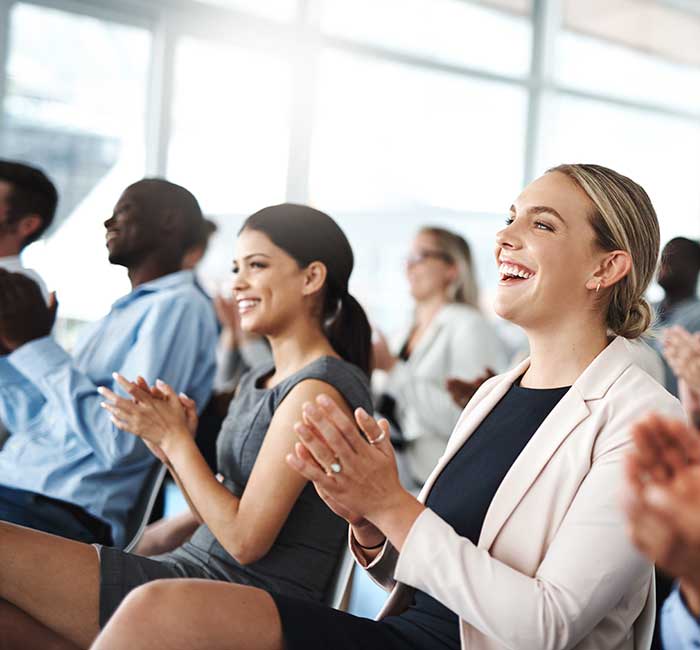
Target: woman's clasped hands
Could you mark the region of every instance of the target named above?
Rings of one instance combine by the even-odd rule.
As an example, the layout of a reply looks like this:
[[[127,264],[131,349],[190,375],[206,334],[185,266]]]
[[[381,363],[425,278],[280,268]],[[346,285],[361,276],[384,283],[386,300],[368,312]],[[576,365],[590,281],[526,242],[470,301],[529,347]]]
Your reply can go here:
[[[356,410],[354,423],[327,395],[319,395],[314,403],[306,403],[303,408],[303,421],[296,423],[295,428],[299,441],[295,446],[295,453],[287,456],[287,463],[313,483],[320,496],[334,512],[345,519],[356,529],[370,526],[383,531],[386,536],[391,537],[391,531],[398,528],[405,533],[419,512],[424,508],[400,483],[393,449],[389,437],[389,423],[383,419],[377,422],[361,408]]]
[[[110,413],[111,420],[117,428],[131,433],[141,438],[151,451],[163,462],[167,462],[167,449],[184,436],[190,437],[195,435],[198,419],[195,402],[183,393],[177,394],[173,388],[161,380],[157,380],[154,386],[150,386],[140,375],[135,382],[130,381],[118,373],[113,373],[114,379],[131,398],[123,398],[107,387],[99,387],[98,392],[106,399],[100,405]]]

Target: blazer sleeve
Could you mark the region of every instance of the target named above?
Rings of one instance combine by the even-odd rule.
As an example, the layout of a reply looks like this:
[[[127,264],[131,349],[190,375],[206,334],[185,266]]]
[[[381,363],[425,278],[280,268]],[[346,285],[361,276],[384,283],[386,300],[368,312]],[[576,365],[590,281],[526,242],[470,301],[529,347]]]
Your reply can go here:
[[[618,503],[623,471],[623,459],[632,443],[627,432],[639,406],[638,400],[630,400],[619,416],[608,423],[609,430],[601,449],[596,450],[591,467],[535,574],[531,576],[519,572],[457,534],[453,528],[428,508],[419,516],[410,530],[396,564],[395,579],[431,595],[457,614],[462,620],[508,648],[537,648],[543,650],[561,650],[575,646],[626,594],[643,593],[638,611],[643,608],[652,565],[635,550],[626,533],[624,517]],[[669,415],[683,418],[681,408],[674,402],[673,407],[665,410]],[[599,553],[590,549],[605,549]]]
[[[371,563],[365,565],[362,559],[362,553],[355,541],[350,526],[349,529],[348,538],[349,547],[358,565],[363,568],[377,585],[386,591],[391,591],[396,583],[393,575],[396,564],[398,553],[391,543],[386,541],[380,552]]]

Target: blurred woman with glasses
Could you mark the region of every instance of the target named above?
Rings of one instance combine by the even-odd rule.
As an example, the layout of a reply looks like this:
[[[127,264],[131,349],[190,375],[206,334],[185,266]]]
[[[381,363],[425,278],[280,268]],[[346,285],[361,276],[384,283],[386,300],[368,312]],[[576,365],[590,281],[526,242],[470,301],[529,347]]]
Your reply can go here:
[[[454,376],[472,379],[482,375],[487,369],[504,370],[507,355],[493,328],[478,308],[478,293],[469,245],[460,235],[438,227],[425,227],[418,232],[413,241],[406,262],[406,274],[415,304],[412,321],[389,342],[379,333],[375,331],[373,388],[377,395],[376,410],[392,422],[397,438],[402,441],[408,476],[403,479],[414,487],[422,485],[442,453],[461,410],[453,401],[446,387],[446,378]]]

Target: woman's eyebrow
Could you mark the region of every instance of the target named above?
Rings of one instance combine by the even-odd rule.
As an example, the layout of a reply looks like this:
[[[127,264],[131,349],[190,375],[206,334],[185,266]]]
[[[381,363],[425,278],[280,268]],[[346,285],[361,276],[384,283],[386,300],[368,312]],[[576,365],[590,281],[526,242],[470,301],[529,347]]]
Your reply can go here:
[[[527,209],[527,213],[531,215],[534,214],[548,213],[560,220],[566,226],[566,222],[560,214],[554,208],[547,206],[533,206]]]
[[[247,255],[241,260],[245,261],[253,257],[260,256],[265,257],[269,259],[271,258],[271,256],[264,253],[252,253]],[[238,260],[234,259],[233,261],[235,262]]]

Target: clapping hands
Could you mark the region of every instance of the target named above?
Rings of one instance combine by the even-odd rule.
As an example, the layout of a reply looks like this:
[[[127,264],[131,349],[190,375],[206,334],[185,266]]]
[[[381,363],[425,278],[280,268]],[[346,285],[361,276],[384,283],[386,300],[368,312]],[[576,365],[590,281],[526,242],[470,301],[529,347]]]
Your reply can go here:
[[[669,365],[678,378],[686,381],[689,387],[694,390],[700,390],[700,334],[692,334],[680,326],[672,326],[664,331],[663,340],[663,353]]]
[[[679,578],[686,599],[696,614],[700,613],[700,437],[696,431],[684,423],[657,416],[650,416],[634,425],[633,432],[635,448],[626,459],[627,486],[624,503],[630,536],[640,551],[667,573]]]
[[[393,449],[389,437],[389,423],[385,420],[376,421],[362,409],[356,409],[353,420],[347,416],[339,406],[327,396],[319,395],[314,403],[304,404],[303,421],[294,426],[300,442],[295,446],[295,454],[287,455],[287,463],[313,483],[318,493],[331,509],[351,523],[356,540],[359,533],[363,543],[375,543],[393,535],[392,542],[398,549],[413,522],[424,507],[400,485]]]
[[[113,374],[118,384],[130,395],[131,399],[121,397],[107,387],[99,387],[98,392],[107,400],[100,405],[110,413],[110,418],[116,427],[140,437],[153,453],[163,462],[167,463],[167,447],[175,440],[182,435],[195,436],[198,420],[195,402],[183,393],[177,395],[171,386],[160,380],[151,388],[141,376],[133,383],[117,373]]]
[[[469,381],[454,377],[451,377],[446,380],[446,387],[454,402],[461,408],[465,408],[468,403],[483,383],[496,375],[491,368],[487,368],[483,374]]]

